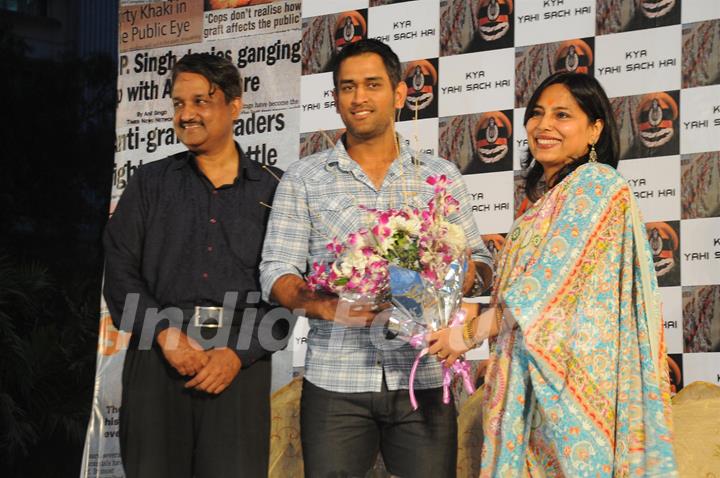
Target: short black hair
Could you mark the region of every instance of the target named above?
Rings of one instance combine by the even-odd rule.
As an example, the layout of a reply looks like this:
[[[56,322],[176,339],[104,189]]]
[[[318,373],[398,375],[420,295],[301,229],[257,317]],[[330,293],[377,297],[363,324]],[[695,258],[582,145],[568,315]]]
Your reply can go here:
[[[362,39],[344,47],[332,60],[333,83],[336,90],[338,85],[338,76],[340,67],[343,61],[351,57],[367,53],[373,53],[380,56],[384,64],[393,89],[401,82],[401,71],[400,62],[398,56],[387,44],[375,39]]]
[[[235,98],[242,98],[242,81],[240,73],[234,64],[228,59],[222,56],[215,55],[208,53],[190,53],[182,57],[172,68],[171,88],[174,84],[179,73],[193,73],[201,75],[207,79],[211,85],[216,86],[224,93],[226,104]]]
[[[586,74],[567,72],[563,71],[555,73],[546,78],[537,88],[531,97],[524,114],[523,124],[526,125],[532,114],[543,91],[548,87],[555,84],[564,85],[569,91],[582,110],[588,117],[591,123],[599,119],[603,121],[604,125],[595,147],[597,154],[597,161],[617,168],[620,150],[619,134],[613,110],[607,95],[597,79]],[[542,194],[539,186],[544,172],[543,167],[535,161],[527,172],[525,180],[525,191],[529,200],[536,201]],[[562,168],[552,179],[555,185],[581,165],[589,162],[589,156],[585,156]],[[533,161],[532,154],[528,152],[528,165]]]

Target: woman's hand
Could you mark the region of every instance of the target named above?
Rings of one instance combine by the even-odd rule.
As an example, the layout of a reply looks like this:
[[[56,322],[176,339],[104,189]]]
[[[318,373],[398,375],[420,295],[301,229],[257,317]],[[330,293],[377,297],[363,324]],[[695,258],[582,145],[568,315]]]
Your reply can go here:
[[[445,366],[451,366],[458,357],[490,337],[496,336],[499,332],[498,315],[502,312],[496,307],[488,307],[476,316],[470,314],[473,309],[469,308],[475,306],[474,311],[479,311],[476,304],[469,304],[467,309],[463,303],[463,307],[468,313],[467,321],[473,321],[469,325],[472,330],[468,341],[464,335],[464,326],[454,326],[431,333],[426,336],[429,346],[429,354],[437,355],[438,359],[445,362]]]
[[[470,349],[465,342],[463,336],[463,326],[454,326],[430,333],[426,338],[429,344],[429,353],[437,356],[438,360],[444,361],[445,366],[449,367],[462,355]]]

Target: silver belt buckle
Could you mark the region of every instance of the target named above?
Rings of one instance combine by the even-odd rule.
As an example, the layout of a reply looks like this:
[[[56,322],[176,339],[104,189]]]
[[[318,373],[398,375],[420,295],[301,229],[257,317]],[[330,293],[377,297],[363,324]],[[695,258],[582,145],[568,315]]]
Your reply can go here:
[[[194,308],[193,323],[194,327],[215,328],[223,327],[223,307],[205,307],[197,306]]]

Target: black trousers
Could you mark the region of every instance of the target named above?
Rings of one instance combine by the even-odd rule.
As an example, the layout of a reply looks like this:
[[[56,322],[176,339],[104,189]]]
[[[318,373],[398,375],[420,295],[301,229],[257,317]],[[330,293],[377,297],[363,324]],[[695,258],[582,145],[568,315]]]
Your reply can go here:
[[[227,389],[217,396],[184,389],[184,385],[189,378],[182,377],[169,365],[157,346],[149,350],[128,349],[124,365],[122,380],[122,400],[119,425],[121,456],[127,478],[182,478],[267,477],[269,454],[270,408],[270,357],[264,358],[246,369],[241,370]]]
[[[301,404],[301,437],[306,477],[364,477],[374,464],[379,450],[389,472],[396,476],[407,478],[428,477],[437,478],[456,477],[457,431],[457,421],[454,403],[442,404],[442,389],[416,390],[419,408],[416,412],[412,410],[407,390],[388,391],[384,385],[382,392],[352,393],[341,393],[328,391],[314,385],[306,380],[303,384]]]

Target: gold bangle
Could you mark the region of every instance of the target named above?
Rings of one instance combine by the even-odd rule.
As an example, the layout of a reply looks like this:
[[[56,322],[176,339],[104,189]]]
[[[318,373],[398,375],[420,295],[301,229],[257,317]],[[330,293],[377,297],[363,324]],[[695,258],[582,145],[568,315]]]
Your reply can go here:
[[[480,316],[476,315],[468,320],[463,324],[463,339],[466,346],[470,348],[474,348],[477,344],[473,327],[476,320]]]
[[[498,304],[494,307],[496,308],[495,315],[496,328],[498,333],[500,332],[502,324],[503,316],[503,310],[501,305],[499,304]]]

